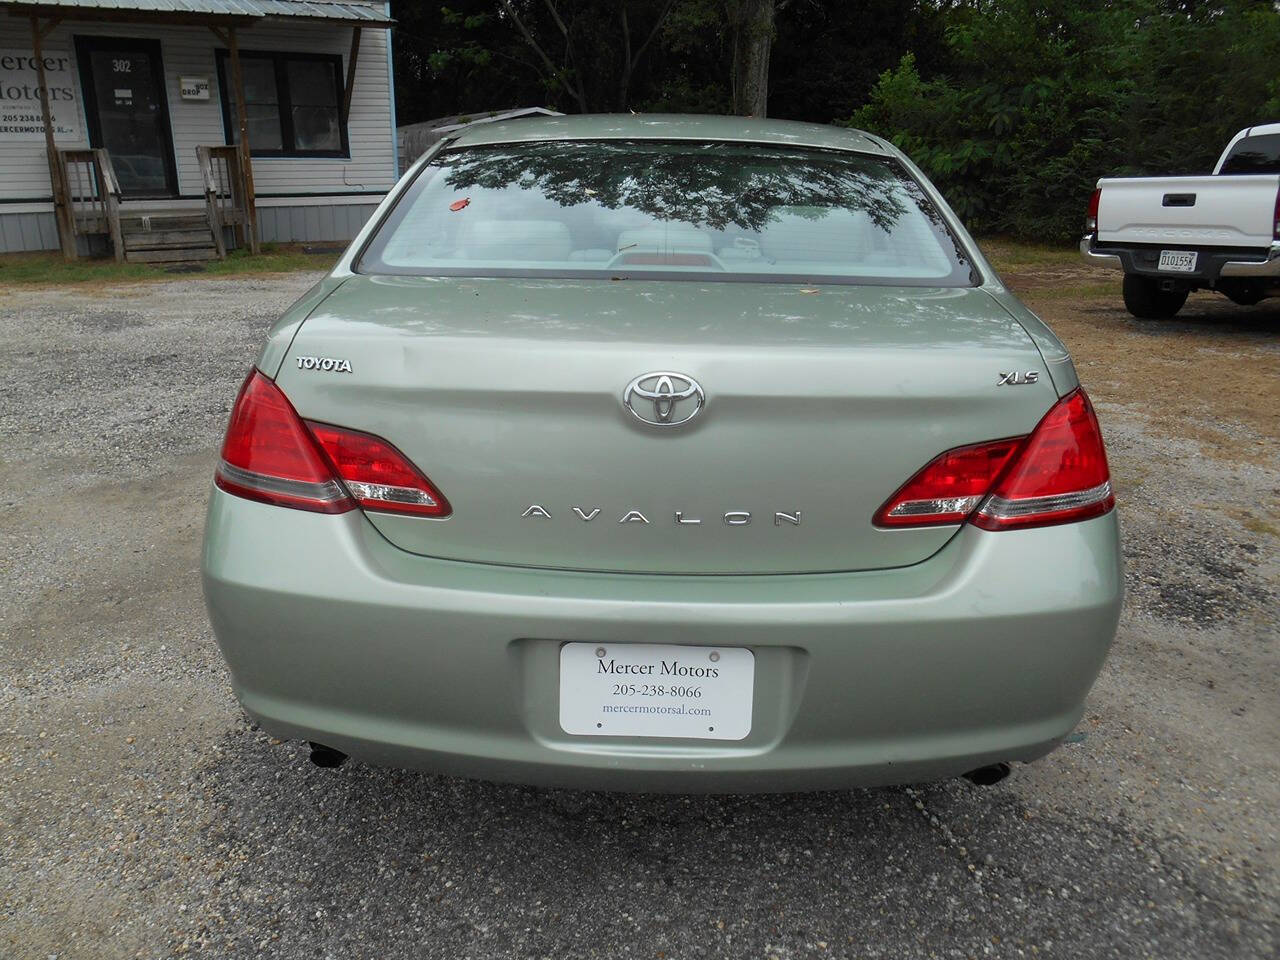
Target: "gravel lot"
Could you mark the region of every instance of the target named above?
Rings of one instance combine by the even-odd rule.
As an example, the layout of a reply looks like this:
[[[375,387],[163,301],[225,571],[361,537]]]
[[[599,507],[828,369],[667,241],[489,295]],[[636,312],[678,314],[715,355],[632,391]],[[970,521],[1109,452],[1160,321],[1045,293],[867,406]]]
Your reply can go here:
[[[1117,643],[1073,743],[988,790],[957,782],[906,788],[768,797],[668,797],[548,792],[348,764],[336,772],[311,768],[302,745],[275,741],[246,724],[234,701],[200,601],[197,553],[214,451],[237,385],[272,318],[315,279],[314,275],[183,280],[106,288],[0,290],[0,749],[0,956],[17,958],[216,957],[859,957],[1276,957],[1280,930],[1280,655],[1280,305],[1241,308],[1198,294],[1176,323],[1139,324],[1121,311],[1115,278],[1064,258],[1037,259],[997,246],[1007,277],[1068,342],[1104,421],[1120,496],[1130,589]]]

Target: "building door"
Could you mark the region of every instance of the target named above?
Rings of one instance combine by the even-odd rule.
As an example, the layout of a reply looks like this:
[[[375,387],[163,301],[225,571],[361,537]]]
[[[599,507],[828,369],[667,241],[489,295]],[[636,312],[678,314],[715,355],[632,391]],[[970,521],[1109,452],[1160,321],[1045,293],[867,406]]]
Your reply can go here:
[[[80,36],[75,39],[91,145],[107,149],[124,198],[160,198],[177,196],[177,182],[159,41]]]

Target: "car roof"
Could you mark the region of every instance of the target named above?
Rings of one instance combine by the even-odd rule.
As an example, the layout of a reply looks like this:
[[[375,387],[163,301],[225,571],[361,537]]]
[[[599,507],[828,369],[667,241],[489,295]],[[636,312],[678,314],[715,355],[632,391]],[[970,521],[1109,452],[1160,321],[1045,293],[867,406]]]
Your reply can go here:
[[[1237,138],[1248,136],[1266,135],[1280,133],[1280,122],[1274,122],[1252,126],[1241,131]]]
[[[893,152],[884,142],[860,130],[824,124],[730,116],[657,114],[587,114],[555,117],[529,117],[466,127],[450,145],[464,146],[566,140],[639,139],[741,142],[847,150],[887,155]]]

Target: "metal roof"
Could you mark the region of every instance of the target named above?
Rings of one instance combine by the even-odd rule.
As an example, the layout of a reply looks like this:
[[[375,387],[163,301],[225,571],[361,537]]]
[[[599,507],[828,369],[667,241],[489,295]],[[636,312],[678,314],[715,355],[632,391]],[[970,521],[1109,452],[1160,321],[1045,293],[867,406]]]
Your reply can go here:
[[[460,146],[539,141],[605,139],[656,139],[759,143],[860,151],[867,153],[891,154],[893,149],[861,130],[824,124],[730,116],[704,115],[624,114],[585,114],[553,117],[529,117],[525,119],[470,125],[462,130],[454,142]]]
[[[0,0],[0,6],[15,8],[42,8],[41,12],[74,18],[77,12],[118,14],[135,12],[152,15],[200,15],[249,18],[284,17],[317,20],[332,20],[373,25],[388,26],[393,22],[382,3],[362,2],[358,0]]]

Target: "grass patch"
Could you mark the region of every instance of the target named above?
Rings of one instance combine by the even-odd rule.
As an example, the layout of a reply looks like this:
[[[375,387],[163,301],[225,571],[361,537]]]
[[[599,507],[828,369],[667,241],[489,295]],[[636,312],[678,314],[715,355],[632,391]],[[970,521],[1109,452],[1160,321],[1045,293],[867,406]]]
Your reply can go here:
[[[1122,286],[1119,280],[1115,281],[1081,285],[1035,287],[1021,290],[1019,296],[1031,300],[1082,300],[1106,297],[1111,298],[1121,296]]]
[[[1266,534],[1271,536],[1280,538],[1280,526],[1265,519],[1251,515],[1247,515],[1242,521],[1243,526],[1252,533],[1259,534]]]
[[[306,253],[301,245],[264,244],[259,255],[253,256],[242,250],[230,251],[226,260],[205,262],[203,267],[188,274],[168,274],[162,267],[139,263],[118,263],[109,258],[65,260],[57,253],[29,253],[0,255],[0,286],[58,286],[88,284],[103,285],[172,279],[176,276],[229,276],[330,269],[337,259],[339,252]]]
[[[1078,265],[1083,261],[1076,245],[1051,245],[1022,242],[1003,237],[990,237],[978,240],[980,248],[998,270],[1012,267]]]
[[[0,255],[0,286],[13,285],[57,285],[112,282],[133,282],[142,280],[163,278],[165,274],[146,264],[118,263],[109,259],[81,259],[74,261],[65,261],[58,253],[24,253]]]
[[[229,251],[226,260],[208,262],[203,272],[210,275],[232,275],[330,269],[340,256],[340,251],[317,253],[306,253],[300,245],[285,245],[263,244],[259,255],[254,256],[243,250]]]

